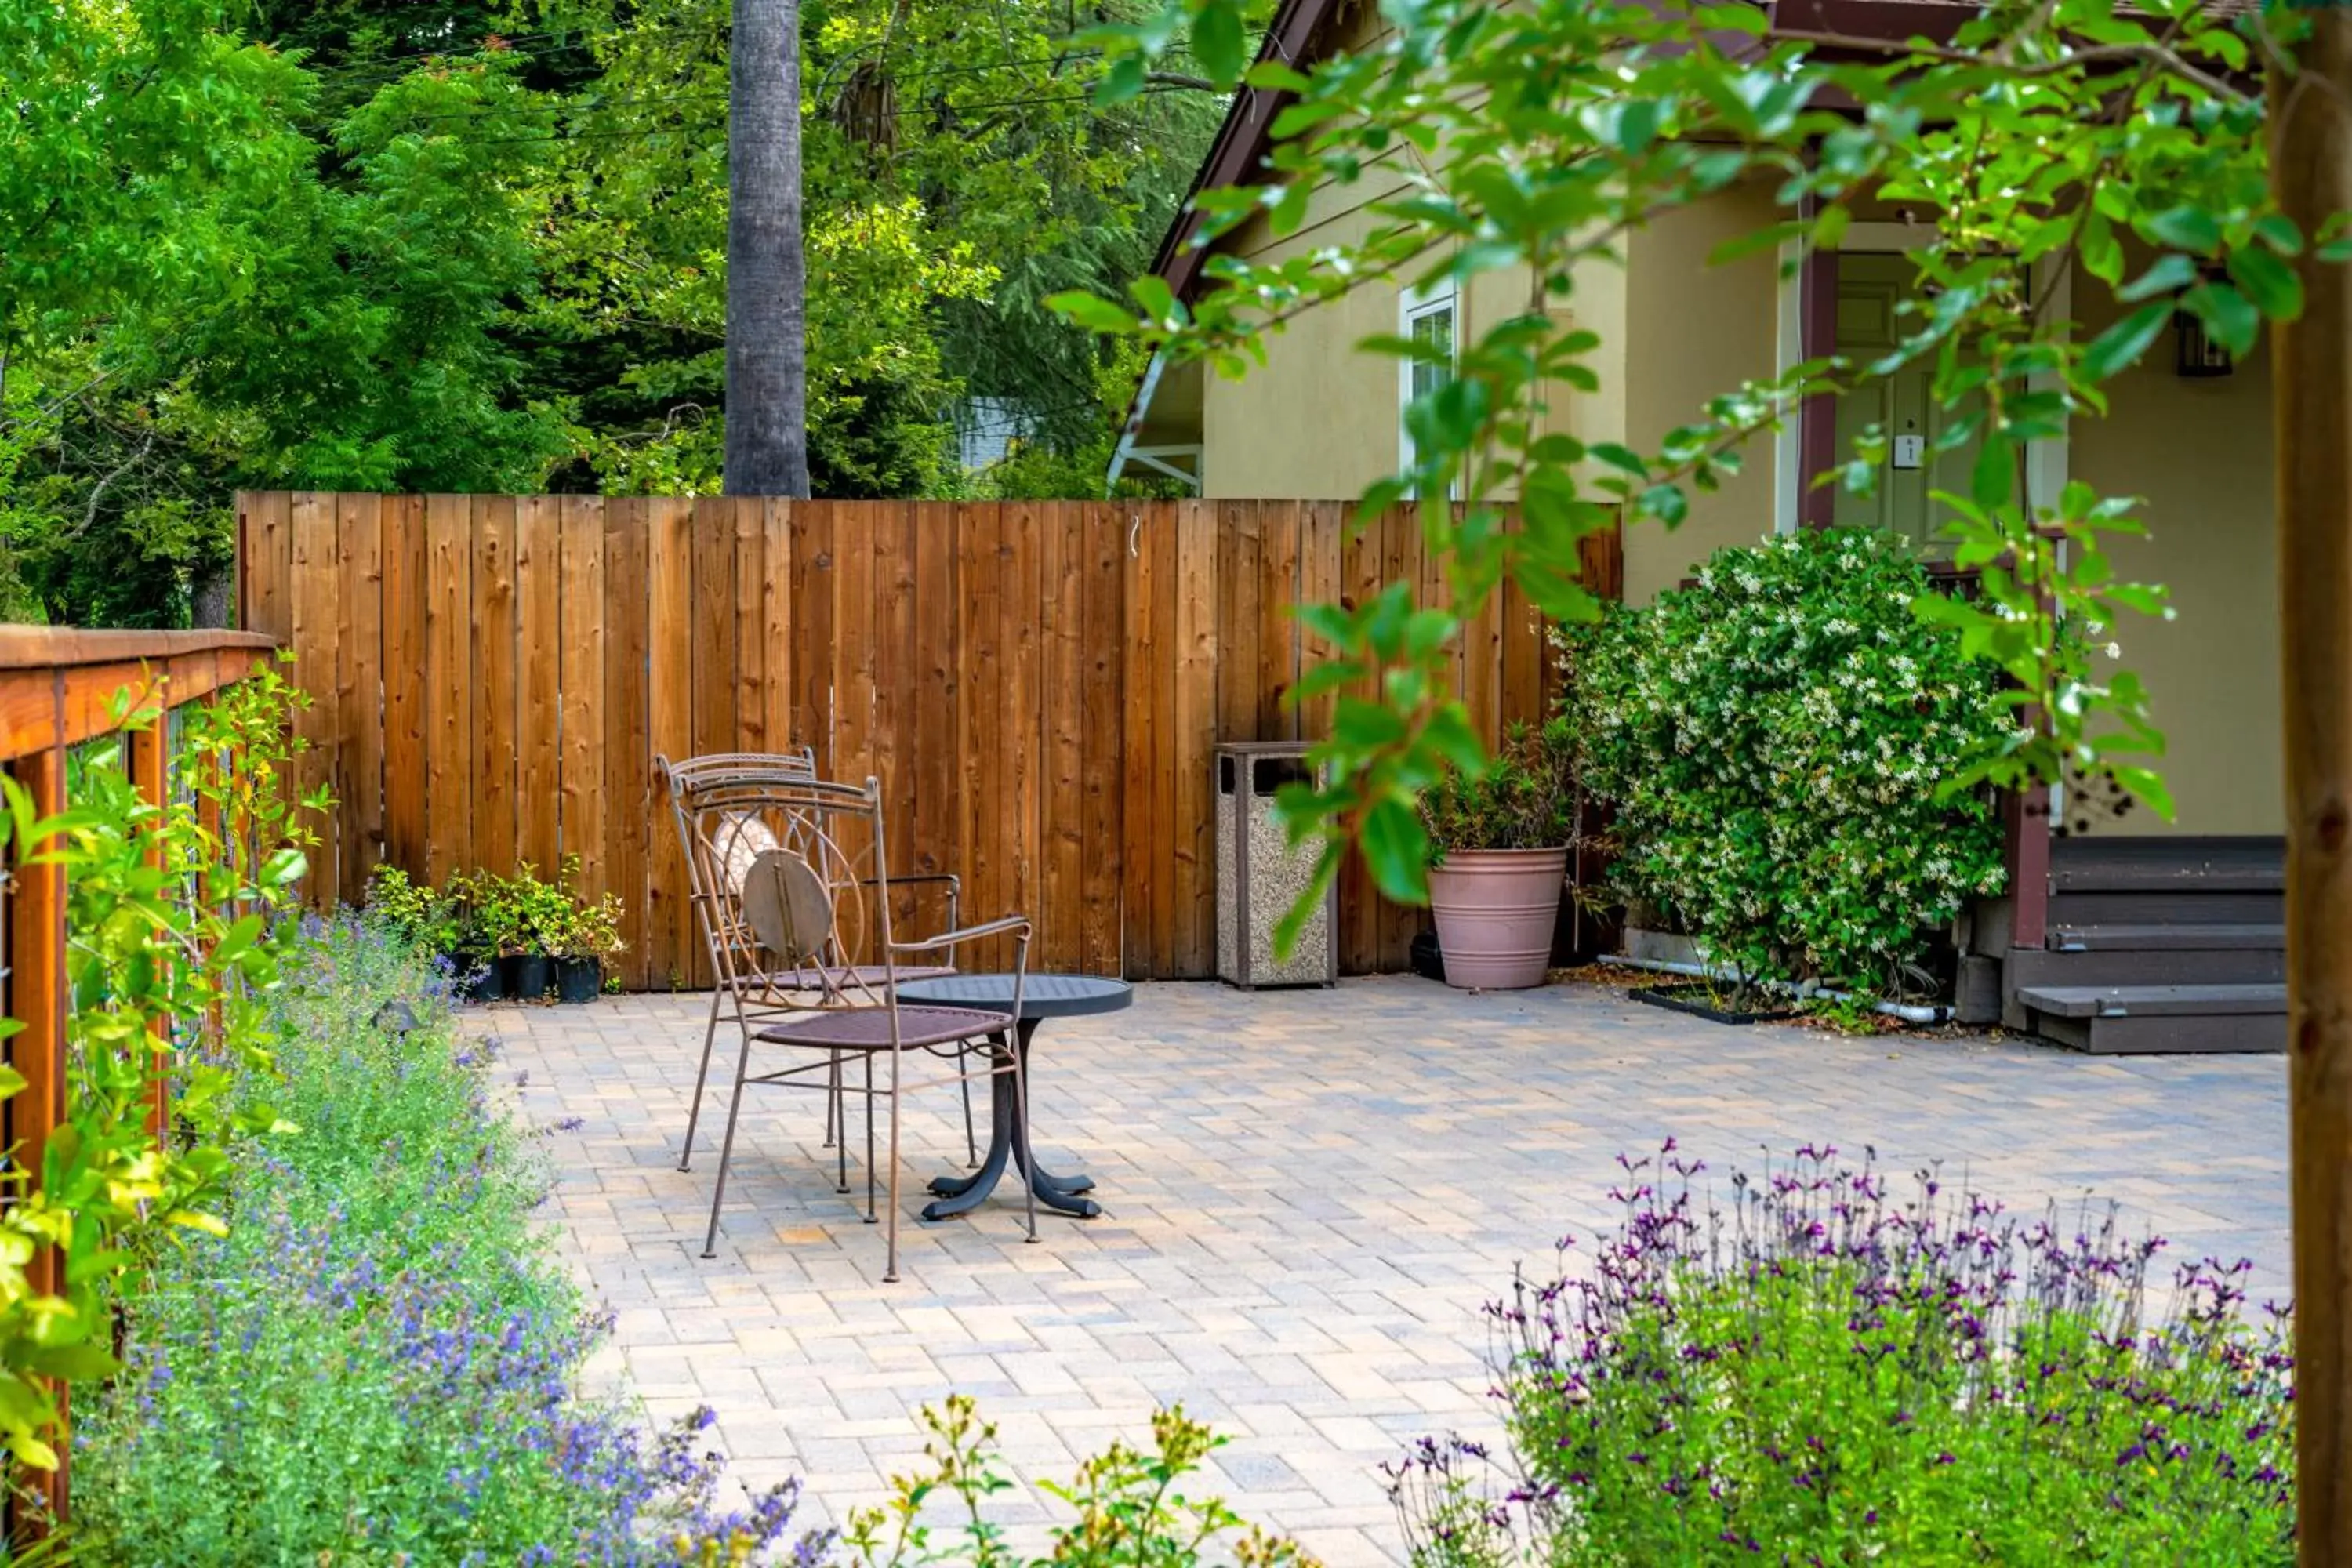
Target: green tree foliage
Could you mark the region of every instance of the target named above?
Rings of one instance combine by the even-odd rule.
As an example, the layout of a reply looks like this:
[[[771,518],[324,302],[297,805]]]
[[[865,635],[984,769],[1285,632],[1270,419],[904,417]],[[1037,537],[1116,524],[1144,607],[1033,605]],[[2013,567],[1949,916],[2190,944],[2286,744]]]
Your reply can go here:
[[[2256,71],[2292,80],[2294,13],[2162,0],[1986,6],[1946,45],[1767,31],[1767,12],[1746,5],[1396,0],[1378,47],[1300,69],[1269,60],[1250,79],[1290,93],[1265,180],[1199,198],[1212,237],[1262,212],[1280,235],[1297,232],[1315,188],[1354,185],[1376,167],[1404,181],[1364,236],[1262,263],[1220,255],[1189,309],[1147,277],[1124,300],[1065,299],[1076,321],[1240,375],[1284,321],[1378,279],[1423,285],[1524,268],[1527,305],[1462,347],[1454,374],[1407,409],[1416,464],[1370,489],[1366,508],[1459,488],[1464,514],[1428,507],[1424,525],[1453,581],[1454,612],[1369,604],[1326,618],[1342,657],[1299,683],[1300,697],[1341,687],[1368,694],[1340,706],[1326,790],[1291,798],[1297,825],[1327,833],[1326,876],[1352,836],[1392,897],[1423,898],[1423,839],[1413,798],[1446,768],[1481,769],[1481,748],[1445,679],[1458,614],[1510,579],[1550,615],[1589,619],[1597,608],[1577,580],[1577,540],[1624,516],[1678,523],[1692,489],[1712,489],[1809,394],[1832,395],[1911,363],[1929,365],[1952,447],[1980,443],[1968,493],[1939,498],[1958,513],[1958,560],[1983,571],[1980,600],[1924,598],[1920,607],[2012,678],[2013,728],[1972,763],[1967,782],[2017,784],[2076,768],[2166,806],[2150,759],[2162,747],[2137,682],[2097,661],[2100,631],[2126,611],[2165,613],[2161,589],[2113,581],[2103,538],[2136,529],[2129,501],[2071,485],[2060,498],[2027,497],[2027,444],[2106,411],[2105,382],[2144,355],[2179,310],[2234,352],[2300,309],[2299,257],[2343,260],[2336,236],[2301,234],[2269,198]],[[1904,318],[1900,345],[1875,364],[1825,359],[1723,393],[1647,452],[1546,432],[1549,402],[1598,385],[1592,332],[1570,323],[1581,270],[1621,263],[1631,230],[1746,182],[1771,190],[1787,217],[1723,253],[1834,244],[1865,202],[1900,201],[1933,229],[1917,257],[1927,303]],[[1241,74],[1245,0],[1172,0],[1145,24],[1103,30],[1108,99],[1139,90],[1160,52],[1182,38],[1216,79]],[[2089,342],[2073,336],[2048,279],[2069,266],[2124,304],[2119,323]],[[1364,351],[1409,361],[1428,346],[1381,337]],[[1866,442],[1848,482],[1875,471]]]

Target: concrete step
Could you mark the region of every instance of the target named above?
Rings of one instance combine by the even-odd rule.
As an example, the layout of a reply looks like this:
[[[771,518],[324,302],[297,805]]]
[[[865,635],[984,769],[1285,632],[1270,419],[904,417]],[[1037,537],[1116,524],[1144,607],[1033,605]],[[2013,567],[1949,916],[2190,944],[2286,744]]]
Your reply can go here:
[[[2076,1048],[2100,1054],[2279,1051],[2285,1044],[2286,998],[2284,984],[2177,984],[2107,985],[2029,985],[2017,992],[2033,1031]]]

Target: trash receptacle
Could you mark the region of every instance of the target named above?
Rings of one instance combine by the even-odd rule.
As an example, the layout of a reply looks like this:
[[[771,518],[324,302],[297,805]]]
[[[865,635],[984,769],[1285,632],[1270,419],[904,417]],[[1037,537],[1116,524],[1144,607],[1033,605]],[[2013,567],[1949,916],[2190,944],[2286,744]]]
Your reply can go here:
[[[1218,973],[1223,980],[1242,987],[1337,984],[1336,888],[1328,889],[1310,916],[1288,961],[1277,963],[1274,950],[1275,927],[1311,884],[1319,845],[1292,848],[1276,809],[1276,794],[1284,784],[1312,778],[1307,756],[1312,742],[1232,742],[1216,747],[1215,763]]]

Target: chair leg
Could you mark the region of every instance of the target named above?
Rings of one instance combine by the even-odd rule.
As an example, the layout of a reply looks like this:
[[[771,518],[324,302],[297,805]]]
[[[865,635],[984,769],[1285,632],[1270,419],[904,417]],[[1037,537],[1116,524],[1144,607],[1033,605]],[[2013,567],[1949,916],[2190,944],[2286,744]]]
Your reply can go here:
[[[748,1069],[750,1037],[746,1031],[739,1058],[715,1184],[712,1204],[702,1257],[706,1259],[715,1258],[715,1244],[733,1140],[737,1131],[742,1092]]]
[[[836,1133],[836,1116],[840,1097],[840,1055],[837,1050],[831,1053],[826,1096],[824,1135],[823,1148],[835,1146]]]
[[[1018,1130],[1016,1151],[1026,1206],[1027,1241],[1034,1244],[1039,1240],[1036,1219],[1036,1169],[1030,1145],[1029,1107],[1026,1097],[1025,1064],[1020,1027],[1016,1025],[1008,1042],[1014,1084],[1015,1124]]]
[[[841,1054],[837,1049],[833,1055],[829,1097],[834,1134],[832,1142],[836,1150],[837,1164],[836,1192],[845,1195],[850,1191],[846,1168],[847,1151],[845,1098],[845,1082]]]
[[[690,1156],[698,1120],[698,1114],[705,1089],[709,1067],[714,1045],[716,1026],[719,1016],[720,988],[713,988],[710,1009],[706,1029],[706,1037],[693,1097],[678,1169],[682,1172],[690,1170]]]
[[[865,1051],[866,1157],[868,1204],[866,1224],[877,1224],[877,1174],[875,1154],[873,1064],[873,1051]],[[893,1135],[895,1140],[895,1120]]]
[[[889,1210],[887,1227],[885,1283],[896,1283],[898,1279],[898,1236],[899,1218],[899,1150],[900,1069],[899,1052],[893,1051],[888,1098],[888,1172],[887,1187]]]

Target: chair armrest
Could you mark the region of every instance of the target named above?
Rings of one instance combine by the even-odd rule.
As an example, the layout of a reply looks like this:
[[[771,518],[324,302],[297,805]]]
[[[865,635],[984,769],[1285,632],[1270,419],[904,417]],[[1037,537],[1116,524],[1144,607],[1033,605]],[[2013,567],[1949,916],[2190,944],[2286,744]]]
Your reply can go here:
[[[1032,923],[1028,918],[1018,915],[1006,917],[973,927],[950,930],[925,939],[892,942],[889,945],[893,952],[918,952],[943,948],[986,937],[1016,933],[1024,942],[1032,933]]]
[[[960,878],[953,873],[935,872],[936,873],[890,874],[887,879],[891,886],[944,883],[948,885],[951,897],[960,891]],[[884,879],[869,877],[858,879],[858,886],[870,888],[879,885]]]

